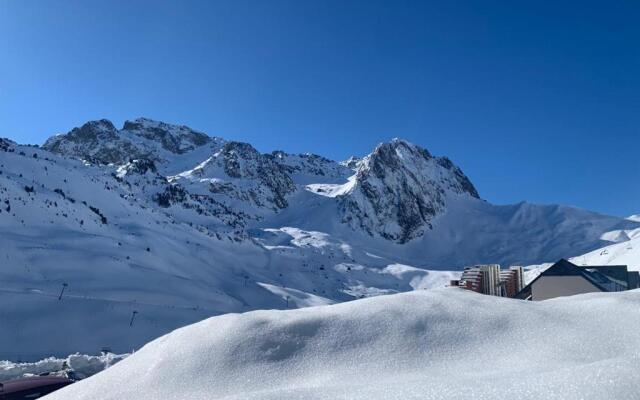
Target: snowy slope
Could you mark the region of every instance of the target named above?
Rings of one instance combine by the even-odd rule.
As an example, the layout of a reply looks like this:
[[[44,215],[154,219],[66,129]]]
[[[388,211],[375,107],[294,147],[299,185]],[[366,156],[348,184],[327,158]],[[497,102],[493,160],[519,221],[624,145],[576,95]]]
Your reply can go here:
[[[297,229],[259,230],[251,237],[215,228],[226,223],[202,210],[194,198],[163,208],[146,196],[169,184],[146,164],[132,163],[120,168],[93,167],[76,160],[62,158],[37,148],[16,145],[3,140],[0,156],[0,291],[0,359],[33,360],[50,355],[65,356],[77,351],[92,354],[105,347],[121,352],[127,352],[168,331],[213,315],[262,308],[302,307],[348,300],[373,294],[391,293],[444,284],[452,274],[416,269],[398,272],[397,260],[371,256],[327,235]],[[137,311],[133,326],[129,326],[133,311]],[[62,301],[57,297],[67,283]]]
[[[102,400],[117,399],[387,399],[480,399],[503,398],[526,399],[635,399],[640,388],[637,366],[640,361],[640,336],[636,333],[640,322],[640,291],[608,294],[591,294],[534,303],[482,295],[451,288],[386,296],[335,305],[289,311],[260,311],[216,317],[176,331],[149,344],[140,351],[104,372],[49,395],[46,399]]]
[[[65,356],[76,351],[92,354],[107,346],[118,352],[127,352],[166,332],[213,315],[259,309],[305,307],[446,285],[464,265],[484,262],[528,265],[582,254],[634,235],[640,222],[605,216],[571,207],[522,203],[498,207],[482,200],[468,178],[449,160],[400,139],[380,145],[368,156],[339,163],[314,154],[261,153],[248,144],[215,139],[188,127],[137,118],[117,130],[108,120],[94,121],[48,140],[43,149],[0,140],[0,318],[0,359],[37,359],[50,355]],[[63,300],[57,298],[66,283]]]
[[[405,263],[432,269],[459,269],[464,266],[480,263],[498,263],[504,265],[529,265],[542,262],[554,262],[561,258],[574,257],[610,244],[606,232],[637,229],[638,223],[568,206],[531,204],[524,202],[513,205],[498,206],[479,199],[456,195],[447,199],[447,209],[431,220],[432,228],[424,231],[421,236],[403,244],[372,235],[365,231],[352,229],[336,211],[336,202],[328,185],[322,185],[325,189],[321,195],[310,190],[298,193],[289,201],[299,206],[287,208],[266,221],[255,223],[257,227],[291,226],[328,233],[336,239],[343,240],[353,246],[381,256],[398,259]],[[316,191],[319,185],[313,187]]]
[[[640,228],[628,230],[616,230],[608,232],[602,235],[602,238],[613,244],[610,244],[582,255],[571,258],[570,261],[577,265],[626,265],[630,271],[640,271]],[[526,280],[529,282],[553,264],[551,263],[545,263],[540,265],[533,265],[526,267]],[[633,221],[635,216],[627,218]]]
[[[613,244],[590,252],[572,259],[572,261],[578,265],[627,265],[630,270],[640,270],[640,230],[632,230],[631,238],[629,240]]]
[[[575,257],[572,261],[580,265],[627,265],[630,270],[640,270],[640,228],[622,229],[608,232],[602,235],[602,239],[615,243],[590,252],[581,256]],[[629,221],[640,222],[640,214],[638,215],[633,215],[627,218]]]
[[[636,214],[636,215],[629,216],[627,219],[638,222],[640,222],[640,214]]]

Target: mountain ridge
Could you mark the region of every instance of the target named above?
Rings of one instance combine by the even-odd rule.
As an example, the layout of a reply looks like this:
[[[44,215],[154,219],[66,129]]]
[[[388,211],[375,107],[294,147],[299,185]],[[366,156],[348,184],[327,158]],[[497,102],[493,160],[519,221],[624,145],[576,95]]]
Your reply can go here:
[[[527,204],[496,206],[480,199],[477,189],[449,159],[434,156],[418,146],[399,140],[379,146],[379,153],[340,163],[314,154],[260,153],[249,144],[214,138],[196,146],[190,128],[165,128],[182,140],[168,140],[165,134],[151,135],[160,123],[144,123],[152,131],[115,133],[106,122],[90,124],[88,133],[79,128],[66,137],[59,137],[40,148],[0,139],[0,260],[0,313],[5,323],[0,326],[0,343],[22,343],[18,348],[0,348],[0,359],[34,359],[44,356],[95,352],[106,345],[119,352],[129,351],[170,330],[212,315],[268,308],[297,308],[393,293],[442,287],[459,274],[453,270],[475,263],[535,264],[584,254],[633,235],[640,223],[565,206]],[[119,146],[122,138],[138,151],[125,154]],[[54,325],[58,328],[42,338],[42,330]],[[137,312],[135,328],[128,326],[133,311]],[[54,153],[46,150],[58,143]],[[57,300],[64,283],[64,296]],[[629,267],[640,270],[640,263]]]
[[[431,220],[444,211],[447,191],[479,198],[474,186],[461,170],[445,157],[433,157],[427,150],[397,138],[388,143],[380,143],[371,154],[352,164],[353,169],[342,163],[309,153],[293,155],[280,151],[262,155],[249,144],[214,138],[185,126],[139,118],[132,121],[127,120],[119,131],[109,120],[91,121],[62,135],[56,135],[45,142],[43,149],[65,156],[77,158],[99,165],[123,165],[135,159],[147,159],[156,164],[172,164],[164,151],[180,156],[187,156],[196,149],[209,145],[210,156],[203,160],[196,158],[191,159],[192,168],[177,173],[168,178],[171,185],[179,185],[179,191],[186,186],[198,192],[199,196],[224,197],[228,206],[242,209],[248,215],[254,214],[260,219],[262,212],[253,212],[237,201],[250,202],[259,209],[265,207],[276,211],[288,207],[287,196],[295,191],[294,182],[341,182],[354,175],[356,180],[351,188],[340,195],[342,221],[373,236],[379,235],[389,240],[404,243],[424,234],[424,230],[431,228]],[[155,147],[144,141],[156,142],[160,147]],[[133,138],[144,138],[142,143]],[[394,169],[402,169],[394,174]]]

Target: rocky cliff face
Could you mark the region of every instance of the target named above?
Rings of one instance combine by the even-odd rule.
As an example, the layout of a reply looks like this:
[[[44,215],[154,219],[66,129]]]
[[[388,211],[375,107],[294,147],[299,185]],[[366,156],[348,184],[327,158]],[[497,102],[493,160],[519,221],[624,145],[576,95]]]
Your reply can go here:
[[[211,196],[228,204],[245,210],[250,213],[247,206],[270,209],[274,211],[288,207],[287,196],[295,191],[296,187],[284,167],[275,161],[271,155],[261,154],[249,144],[237,142],[227,142],[222,148],[196,167],[171,178],[172,182],[181,183],[189,189],[202,195]],[[238,202],[245,203],[240,206]]]
[[[355,158],[339,163],[315,154],[288,154],[279,150],[263,155],[249,144],[213,138],[183,125],[174,125],[142,118],[125,122],[120,131],[108,120],[91,121],[65,134],[48,139],[43,148],[52,152],[85,160],[98,165],[113,164],[120,167],[119,172],[124,181],[136,186],[149,198],[159,200],[163,207],[195,201],[200,214],[221,216],[241,212],[232,219],[235,227],[247,224],[242,218],[261,219],[266,211],[277,212],[289,206],[289,196],[308,185],[320,186],[318,193],[327,189],[323,186],[352,185],[336,195],[336,206],[342,221],[356,230],[403,244],[420,236],[432,227],[432,220],[446,210],[448,196],[466,196],[478,198],[478,193],[468,178],[447,158],[433,156],[426,150],[399,139],[379,145],[371,154],[363,158]],[[152,170],[152,177],[142,177],[147,170]]]
[[[0,151],[7,152],[11,150],[13,146],[14,143],[8,139],[0,138]]]
[[[289,154],[282,151],[274,151],[270,155],[276,163],[282,166],[286,173],[290,175],[295,183],[300,185],[315,183],[337,183],[342,182],[353,174],[353,170],[346,166],[319,155],[309,153],[301,154]]]
[[[465,196],[479,198],[478,192],[468,178],[448,158],[434,157],[426,150],[402,140],[395,140],[377,146],[373,153],[363,159],[358,165],[355,184],[351,190],[340,198],[344,222],[349,224],[356,229],[360,228],[372,235],[379,235],[389,240],[404,243],[422,235],[426,230],[431,228],[433,219],[446,210],[448,196]]]
[[[133,121],[125,121],[123,131],[160,144],[162,148],[172,153],[178,154],[182,154],[204,145],[210,142],[213,139],[204,133],[196,131],[184,125],[174,125],[152,120],[145,118],[139,118]]]
[[[174,125],[143,118],[139,118],[133,121],[126,121],[122,129],[118,130],[110,121],[104,119],[96,121],[91,121],[65,134],[55,136],[46,141],[43,148],[54,153],[82,159],[96,165],[105,165],[109,164],[122,165],[133,159],[146,158],[154,161],[167,162],[172,155],[180,155],[219,140],[185,126],[181,125]]]
[[[102,120],[88,122],[81,126],[73,129],[66,134],[54,136],[46,141],[43,146],[44,149],[55,153],[82,159],[94,164],[120,164],[127,161],[130,157],[137,158],[146,156],[146,151],[120,135],[119,132],[110,121],[104,119]]]

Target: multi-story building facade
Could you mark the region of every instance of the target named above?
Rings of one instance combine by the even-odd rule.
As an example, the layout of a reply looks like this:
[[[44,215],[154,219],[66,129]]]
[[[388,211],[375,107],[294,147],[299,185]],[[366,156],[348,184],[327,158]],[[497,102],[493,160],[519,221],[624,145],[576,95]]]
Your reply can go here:
[[[496,264],[487,264],[485,265],[479,265],[465,268],[460,279],[451,281],[451,286],[455,286],[480,293],[490,295],[506,297],[514,297],[524,286],[524,279],[522,267],[508,267],[510,268],[502,271],[500,265]]]

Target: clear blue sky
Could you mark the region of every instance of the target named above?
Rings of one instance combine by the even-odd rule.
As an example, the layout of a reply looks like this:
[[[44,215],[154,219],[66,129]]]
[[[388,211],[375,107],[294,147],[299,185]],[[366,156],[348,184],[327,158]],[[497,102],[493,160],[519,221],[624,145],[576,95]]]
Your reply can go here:
[[[640,1],[415,1],[240,1],[60,1],[0,0],[0,135],[25,143],[42,143],[50,134],[64,132],[90,119],[107,118],[120,126],[124,120],[142,116],[188,125],[213,135],[250,142],[262,151],[316,152],[335,159],[367,154],[377,143],[398,136],[422,145],[435,154],[450,156],[470,177],[486,200],[501,204],[522,201],[569,204],[615,215],[640,213]]]

